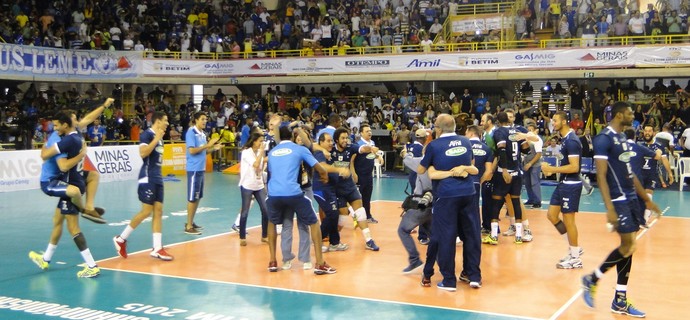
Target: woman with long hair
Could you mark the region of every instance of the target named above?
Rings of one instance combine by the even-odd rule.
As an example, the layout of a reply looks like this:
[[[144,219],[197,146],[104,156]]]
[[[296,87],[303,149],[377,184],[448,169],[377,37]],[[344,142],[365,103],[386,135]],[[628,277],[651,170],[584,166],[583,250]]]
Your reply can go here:
[[[263,172],[266,162],[264,142],[263,134],[254,131],[250,136],[243,148],[241,155],[240,174],[240,179],[239,184],[242,200],[242,205],[240,217],[240,246],[246,246],[246,230],[247,218],[250,207],[252,195],[258,204],[262,215],[262,241],[266,242],[267,236],[267,226],[268,222],[266,204],[266,199],[267,195],[263,176]]]

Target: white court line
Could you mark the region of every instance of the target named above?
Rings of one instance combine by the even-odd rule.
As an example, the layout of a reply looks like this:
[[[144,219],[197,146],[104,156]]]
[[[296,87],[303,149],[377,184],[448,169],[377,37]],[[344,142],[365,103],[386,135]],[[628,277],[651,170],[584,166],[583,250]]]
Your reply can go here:
[[[327,293],[323,293],[300,290],[243,283],[216,280],[212,280],[201,278],[196,278],[164,274],[127,270],[106,268],[102,268],[99,269],[114,271],[145,275],[171,278],[195,281],[209,282],[213,283],[235,285],[245,287],[285,291],[314,295],[326,296],[376,302],[392,304],[406,305],[436,309],[441,309],[455,311],[460,311],[470,313],[481,314],[493,316],[506,317],[516,319],[536,320],[541,318],[537,318],[522,316],[467,309],[436,306],[396,301],[360,297]]]
[[[554,320],[558,318],[566,310],[583,294],[583,289],[579,289],[570,299],[549,318],[549,320]],[[658,222],[661,216],[657,216],[652,222],[648,224],[648,228],[645,228],[636,235],[636,241],[640,239],[649,230]],[[662,215],[667,212],[671,208],[667,206],[662,212]]]

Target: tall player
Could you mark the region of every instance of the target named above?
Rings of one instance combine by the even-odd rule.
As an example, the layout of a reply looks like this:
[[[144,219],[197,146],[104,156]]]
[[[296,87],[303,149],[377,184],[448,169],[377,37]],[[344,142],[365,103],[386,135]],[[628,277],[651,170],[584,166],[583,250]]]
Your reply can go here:
[[[153,249],[150,253],[151,257],[167,261],[173,260],[173,256],[167,253],[162,245],[162,218],[164,193],[163,180],[161,168],[164,147],[162,139],[168,127],[168,117],[163,111],[156,111],[152,116],[152,126],[140,135],[140,144],[139,149],[143,162],[139,175],[138,196],[142,204],[141,210],[135,215],[120,235],[113,238],[115,248],[119,256],[127,259],[127,239],[137,226],[152,214]]]
[[[579,210],[580,197],[582,190],[582,182],[579,177],[582,146],[578,136],[568,125],[567,113],[559,110],[552,118],[554,129],[561,137],[561,152],[563,156],[559,166],[551,166],[546,162],[542,162],[542,171],[547,176],[559,172],[561,180],[554,191],[550,201],[547,217],[561,235],[565,237],[569,244],[569,250],[567,255],[556,264],[557,268],[564,269],[582,268],[582,262],[580,258],[582,250],[578,243],[578,232],[575,220],[575,215]],[[562,212],[563,220],[558,217]]]

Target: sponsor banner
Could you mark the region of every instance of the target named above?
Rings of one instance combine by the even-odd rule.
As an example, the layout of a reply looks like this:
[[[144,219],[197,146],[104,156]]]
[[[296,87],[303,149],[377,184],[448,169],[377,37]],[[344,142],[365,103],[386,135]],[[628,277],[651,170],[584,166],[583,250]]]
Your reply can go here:
[[[513,27],[513,23],[514,17],[504,17],[500,14],[477,14],[475,15],[451,16],[451,30],[454,36],[470,33],[473,34],[480,30],[483,34],[488,34],[490,30],[503,29],[508,29]]]
[[[253,76],[256,75],[285,75],[287,68],[287,59],[279,59],[226,60],[184,60],[162,59],[147,59],[142,62],[142,75],[147,76],[162,76],[215,77]]]
[[[141,53],[120,51],[80,50],[67,50],[63,49],[17,45],[0,43],[0,71],[4,75],[27,76],[36,77],[38,81],[42,77],[88,78],[105,79],[131,77],[138,77],[140,70]]]
[[[470,53],[457,56],[456,64],[463,70],[491,70],[524,69],[594,68],[605,67],[626,67],[634,65],[632,57],[632,48],[623,48],[584,49],[555,50],[513,51],[497,51],[481,53]]]
[[[98,171],[101,175],[100,182],[132,180],[137,180],[140,169],[143,163],[139,153],[139,148],[136,144],[129,146],[89,147],[85,158],[83,162],[84,170],[91,171]],[[0,152],[0,192],[36,189],[40,189],[40,175],[43,161],[40,156],[40,150],[27,150],[23,151],[6,151]]]
[[[162,175],[166,176],[170,174],[177,175],[186,175],[186,144],[181,144],[165,144],[164,147],[162,170]],[[206,172],[213,172],[213,162],[210,153],[207,153],[206,162]]]
[[[686,46],[671,46],[665,47],[645,47],[635,48],[635,67],[657,67],[680,66],[685,66],[690,65],[690,47]]]

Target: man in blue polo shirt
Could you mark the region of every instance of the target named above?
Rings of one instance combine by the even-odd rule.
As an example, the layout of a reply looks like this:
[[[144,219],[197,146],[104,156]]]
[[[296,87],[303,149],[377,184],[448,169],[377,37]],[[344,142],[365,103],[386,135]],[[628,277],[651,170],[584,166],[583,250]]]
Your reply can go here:
[[[615,296],[611,304],[611,311],[615,313],[629,315],[636,317],[645,317],[645,313],[635,308],[627,299],[627,284],[629,279],[637,232],[641,224],[641,209],[638,204],[637,197],[641,197],[648,208],[657,214],[660,212],[658,206],[649,198],[639,180],[633,173],[629,162],[632,155],[631,146],[622,133],[625,126],[630,126],[634,118],[634,114],[628,102],[616,102],[611,109],[611,120],[609,124],[593,141],[597,180],[607,212],[606,217],[609,224],[618,234],[620,238],[620,245],[612,251],[603,263],[591,273],[582,278],[583,296],[586,304],[590,307],[594,307],[594,299],[597,283],[607,271],[615,266],[617,270],[617,282]]]
[[[455,273],[456,236],[460,235],[464,240],[463,245],[463,272],[473,288],[481,288],[481,280],[480,261],[481,257],[480,226],[478,210],[473,201],[475,190],[472,179],[467,176],[478,174],[478,169],[472,164],[474,159],[470,140],[455,133],[455,121],[452,116],[445,114],[440,114],[435,123],[435,129],[439,137],[428,144],[423,158],[417,171],[421,175],[428,170],[431,179],[434,199],[431,242],[429,247],[438,246],[437,261],[443,280],[436,285],[440,290],[455,291],[457,280]],[[431,274],[427,274],[426,270],[421,284],[429,283]]]
[[[292,132],[286,127],[280,127],[279,132],[280,143],[268,153],[268,168],[269,174],[267,203],[269,220],[268,227],[268,238],[270,259],[268,269],[271,273],[278,271],[276,256],[276,229],[275,225],[283,223],[283,216],[296,213],[299,222],[309,226],[315,251],[316,265],[313,272],[318,275],[335,273],[336,269],[329,266],[323,259],[321,249],[322,237],[320,227],[314,211],[311,205],[311,201],[303,192],[298,181],[298,173],[302,160],[319,173],[322,182],[328,183],[328,174],[325,168],[321,166],[308,149],[291,141]]]
[[[218,150],[223,146],[218,144],[219,137],[213,138],[207,142],[207,137],[204,131],[208,118],[205,112],[198,112],[194,114],[193,121],[194,125],[188,129],[185,137],[186,147],[186,155],[187,187],[188,191],[187,200],[187,220],[184,231],[185,233],[193,235],[200,235],[202,227],[194,223],[194,217],[199,204],[200,199],[203,197],[204,179],[206,164],[206,155],[208,149]]]

